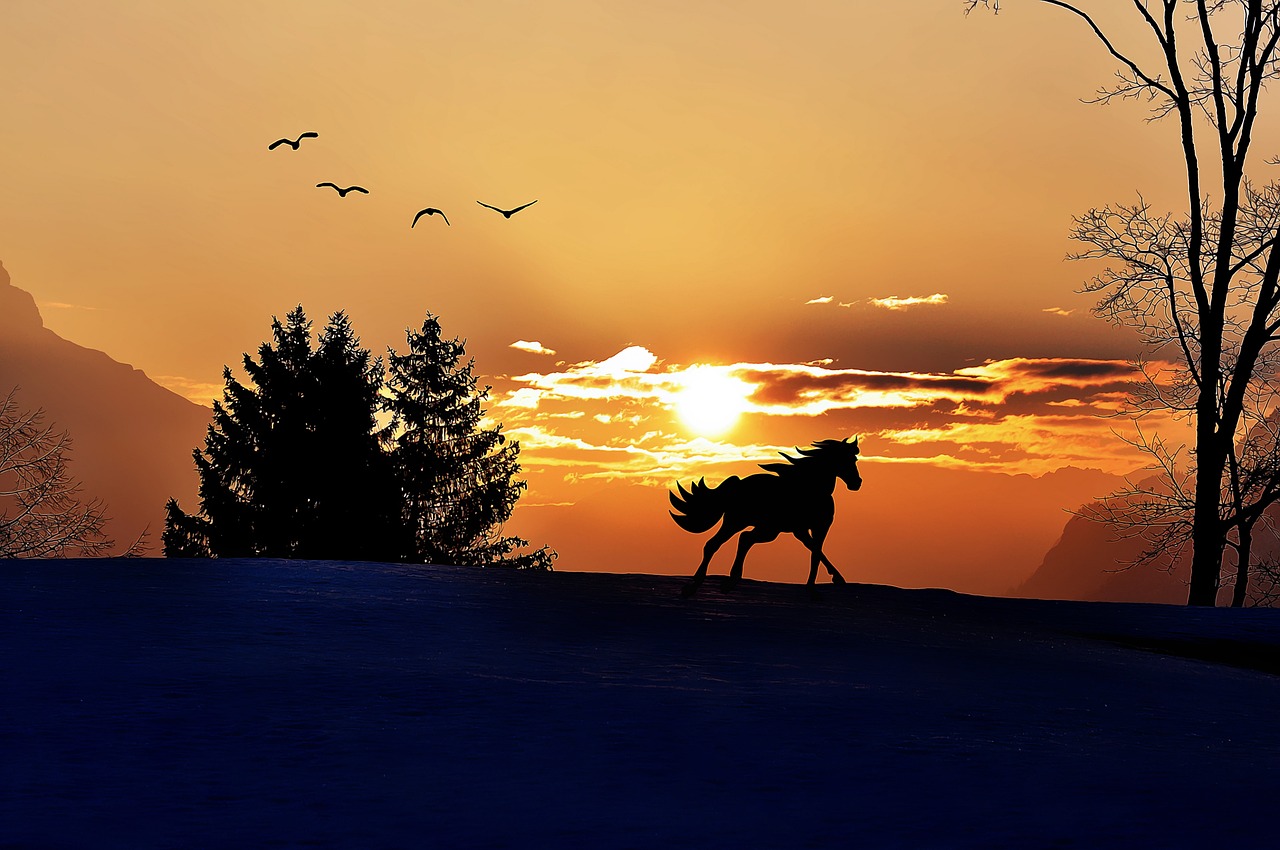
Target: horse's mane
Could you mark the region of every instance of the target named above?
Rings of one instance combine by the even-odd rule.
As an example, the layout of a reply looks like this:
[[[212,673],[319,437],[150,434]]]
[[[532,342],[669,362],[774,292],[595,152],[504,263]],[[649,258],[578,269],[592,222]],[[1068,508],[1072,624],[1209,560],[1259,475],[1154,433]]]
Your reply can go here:
[[[818,465],[826,466],[843,455],[851,454],[856,457],[858,452],[856,439],[851,443],[844,440],[824,440],[812,443],[813,448],[801,449],[797,447],[798,457],[782,452],[778,453],[788,463],[777,463],[759,464],[760,469],[783,476],[803,471]]]

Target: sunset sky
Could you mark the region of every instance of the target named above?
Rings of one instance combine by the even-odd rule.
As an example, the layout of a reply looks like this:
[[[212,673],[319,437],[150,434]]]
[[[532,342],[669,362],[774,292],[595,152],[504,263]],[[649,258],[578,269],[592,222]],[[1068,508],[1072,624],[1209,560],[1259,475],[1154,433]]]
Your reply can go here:
[[[1040,3],[1009,1],[999,15],[963,15],[959,0],[760,2],[378,2],[226,2],[9,0],[0,16],[6,82],[0,87],[0,259],[58,334],[140,368],[156,381],[204,404],[221,392],[220,372],[268,336],[270,321],[300,302],[319,327],[333,310],[346,310],[367,347],[399,346],[428,309],[466,343],[482,382],[494,386],[489,413],[521,442],[530,484],[523,510],[572,506],[587,487],[664,489],[676,478],[746,472],[781,448],[859,433],[867,461],[1039,474],[1070,465],[1126,474],[1143,461],[1114,434],[1135,340],[1090,315],[1091,298],[1076,291],[1096,268],[1064,261],[1073,214],[1141,194],[1158,209],[1183,206],[1174,128],[1146,121],[1141,104],[1094,106],[1080,102],[1109,80],[1113,64],[1080,23]],[[508,220],[475,202],[511,207],[539,201]],[[268,143],[314,130],[296,151]],[[323,181],[369,188],[340,199]],[[452,225],[433,215],[408,225],[422,207],[442,208]],[[1139,35],[1120,21],[1119,38]]]

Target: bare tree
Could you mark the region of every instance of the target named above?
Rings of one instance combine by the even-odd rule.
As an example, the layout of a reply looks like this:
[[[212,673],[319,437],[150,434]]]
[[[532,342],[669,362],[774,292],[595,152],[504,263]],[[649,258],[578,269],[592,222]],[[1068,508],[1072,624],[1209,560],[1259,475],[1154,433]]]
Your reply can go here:
[[[1221,501],[1220,520],[1225,546],[1234,558],[1232,607],[1272,605],[1279,601],[1272,589],[1280,589],[1276,557],[1280,542],[1270,509],[1280,501],[1280,420],[1273,406],[1269,417],[1249,417],[1256,420],[1240,443],[1232,447]],[[1172,448],[1156,435],[1148,438],[1140,432],[1133,444],[1153,457],[1150,476],[1076,512],[1078,516],[1110,525],[1121,539],[1139,539],[1143,545],[1134,557],[1120,562],[1120,569],[1151,566],[1171,572],[1179,565],[1193,541],[1195,495],[1193,474],[1180,456],[1184,447]],[[1260,580],[1256,586],[1250,586],[1255,574]],[[1273,393],[1269,385],[1260,388]]]
[[[79,500],[80,484],[71,478],[68,467],[71,440],[65,432],[58,433],[43,423],[43,410],[21,411],[17,402],[15,388],[0,403],[0,557],[27,558],[105,555],[114,544],[103,532],[107,518],[104,504],[96,499],[86,502]],[[142,543],[141,537],[128,554],[133,554]]]
[[[1191,572],[1188,604],[1216,605],[1224,550],[1242,526],[1225,520],[1238,440],[1250,427],[1246,410],[1280,338],[1280,189],[1273,182],[1257,187],[1246,175],[1265,83],[1279,73],[1280,0],[1098,0],[1099,8],[1126,8],[1140,24],[1145,44],[1119,45],[1083,6],[1058,0],[1029,0],[1059,8],[1081,20],[1119,65],[1116,84],[1098,91],[1095,103],[1134,98],[1149,102],[1153,118],[1176,122],[1184,169],[1187,209],[1179,215],[1155,215],[1143,201],[1093,210],[1078,219],[1073,237],[1089,247],[1075,256],[1115,262],[1084,288],[1100,296],[1097,312],[1108,320],[1139,329],[1158,357],[1170,356],[1177,364],[1177,379],[1137,398],[1139,409],[1159,407],[1187,416],[1194,428],[1190,499]],[[980,6],[999,12],[1000,0],[964,0],[966,12]],[[1158,56],[1151,64],[1134,58],[1140,55]],[[1242,519],[1250,515],[1242,504],[1236,512]]]
[[[1236,567],[1232,600],[1232,607],[1241,607],[1251,598],[1258,604],[1258,594],[1250,595],[1251,574],[1260,533],[1268,536],[1271,550],[1275,549],[1276,536],[1270,509],[1280,501],[1280,413],[1274,403],[1277,393],[1274,382],[1275,369],[1268,369],[1268,380],[1259,383],[1251,394],[1252,404],[1246,405],[1244,418],[1251,423],[1241,441],[1228,458],[1228,483],[1223,514],[1228,535],[1227,544],[1234,551]],[[1265,571],[1266,564],[1273,556],[1269,554],[1261,565]]]
[[[1245,604],[1254,607],[1275,607],[1280,606],[1280,558],[1270,556],[1254,563],[1254,574],[1250,584]]]

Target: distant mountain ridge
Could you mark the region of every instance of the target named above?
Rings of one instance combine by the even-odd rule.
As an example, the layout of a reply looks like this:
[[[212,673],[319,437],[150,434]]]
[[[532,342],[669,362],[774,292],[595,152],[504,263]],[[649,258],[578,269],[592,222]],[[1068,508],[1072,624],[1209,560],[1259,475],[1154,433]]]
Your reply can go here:
[[[1121,538],[1115,529],[1103,523],[1076,514],[1068,520],[1058,541],[1050,548],[1036,572],[1012,591],[1011,595],[1034,598],[1124,602],[1147,602],[1181,604],[1186,603],[1189,565],[1165,556],[1154,563],[1130,566],[1147,545],[1141,538]]]
[[[159,554],[164,502],[173,495],[188,505],[196,501],[197,480],[191,453],[202,442],[211,411],[153,382],[140,370],[114,360],[105,353],[76,345],[45,327],[33,295],[13,285],[9,274],[0,262],[0,395],[18,386],[17,400],[22,409],[44,408],[47,422],[72,436],[71,473],[84,484],[86,494],[106,501],[111,519],[107,530],[122,550],[146,528],[150,529],[150,554]]]
[[[1024,582],[1012,591],[1010,595],[1035,598],[1122,602],[1186,603],[1190,573],[1190,550],[1177,559],[1167,552],[1151,563],[1132,565],[1148,545],[1141,537],[1122,537],[1112,526],[1077,515],[1068,521],[1060,538],[1047,553],[1039,568]],[[1263,524],[1254,532],[1253,562],[1280,557],[1280,538],[1264,529],[1280,526],[1280,508],[1274,507],[1267,512],[1270,525]],[[1218,605],[1228,605],[1231,600],[1231,582],[1235,573],[1234,554],[1229,551],[1224,558],[1222,577],[1225,586],[1219,592]]]

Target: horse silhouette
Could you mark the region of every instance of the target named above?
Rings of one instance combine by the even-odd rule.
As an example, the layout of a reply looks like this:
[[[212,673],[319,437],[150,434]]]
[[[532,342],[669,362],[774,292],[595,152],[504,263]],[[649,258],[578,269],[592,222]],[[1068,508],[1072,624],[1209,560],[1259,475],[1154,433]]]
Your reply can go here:
[[[674,509],[670,515],[681,528],[692,533],[702,533],[724,519],[718,531],[704,545],[702,562],[681,593],[690,597],[706,578],[707,568],[716,551],[732,537],[742,531],[730,573],[722,581],[721,590],[730,590],[741,579],[745,557],[753,544],[771,542],[783,533],[792,533],[811,553],[808,587],[813,591],[819,564],[824,564],[834,584],[844,584],[844,579],[821,549],[834,518],[835,506],[833,495],[837,478],[850,490],[858,490],[863,482],[857,468],[858,439],[816,441],[811,449],[797,449],[799,458],[781,453],[786,463],[759,464],[766,471],[741,478],[734,475],[715,487],[708,487],[702,478],[687,490],[677,482],[678,493],[668,493]]]

